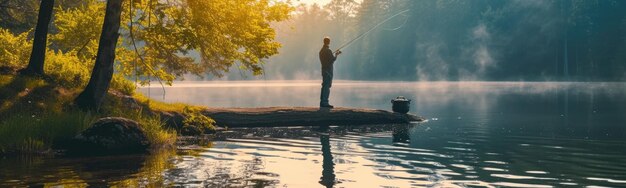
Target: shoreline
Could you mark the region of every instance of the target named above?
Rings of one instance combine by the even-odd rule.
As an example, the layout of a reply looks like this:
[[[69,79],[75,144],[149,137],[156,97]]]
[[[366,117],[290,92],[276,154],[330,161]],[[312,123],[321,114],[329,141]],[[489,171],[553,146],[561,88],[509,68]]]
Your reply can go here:
[[[201,111],[201,113],[215,120],[218,126],[227,127],[277,127],[300,126],[314,126],[333,125],[337,126],[354,125],[393,124],[401,124],[415,122],[421,122],[425,119],[415,115],[390,112],[391,111],[363,108],[359,108],[339,107],[331,109],[327,108],[311,107],[260,107],[258,108],[208,108]]]

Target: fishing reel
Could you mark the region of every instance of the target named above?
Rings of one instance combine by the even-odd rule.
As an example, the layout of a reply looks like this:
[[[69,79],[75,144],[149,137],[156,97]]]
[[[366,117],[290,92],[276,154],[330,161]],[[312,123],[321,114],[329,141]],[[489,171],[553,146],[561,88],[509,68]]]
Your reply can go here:
[[[342,51],[338,50],[337,50],[333,53],[336,55],[338,55],[342,53]]]

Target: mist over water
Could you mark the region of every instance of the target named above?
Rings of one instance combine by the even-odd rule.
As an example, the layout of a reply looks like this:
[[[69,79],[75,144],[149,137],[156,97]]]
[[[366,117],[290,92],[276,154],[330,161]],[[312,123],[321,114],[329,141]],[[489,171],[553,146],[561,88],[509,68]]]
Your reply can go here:
[[[213,185],[222,184],[241,185],[260,184],[273,186],[312,187],[331,184],[340,187],[386,186],[411,187],[433,186],[524,187],[602,186],[615,187],[626,186],[625,162],[626,154],[626,106],[626,85],[622,83],[505,82],[384,82],[340,81],[333,85],[330,102],[337,106],[391,109],[390,99],[400,95],[412,99],[410,112],[428,118],[427,122],[414,125],[382,125],[358,127],[332,127],[328,133],[307,127],[238,129],[218,135],[219,141],[211,143],[211,147],[190,149],[199,154],[187,155],[175,162],[177,167],[166,173],[170,182],[182,185]],[[207,105],[212,107],[313,106],[319,102],[319,81],[240,81],[236,82],[185,82],[166,88],[165,101]],[[160,88],[152,87],[152,98],[161,99]],[[146,93],[148,88],[142,88],[141,92]]]
[[[0,186],[57,186],[61,185],[142,186],[176,186],[199,187],[207,186],[258,187],[382,187],[387,186],[408,187],[626,187],[626,115],[626,83],[502,82],[386,82],[338,81],[332,86],[330,102],[338,106],[383,109],[391,109],[390,100],[401,94],[412,100],[410,113],[424,116],[428,121],[416,124],[388,125],[299,127],[230,129],[212,136],[208,139],[181,145],[177,150],[156,153],[144,156],[94,157],[81,159],[43,156],[9,157],[0,161]],[[212,82],[180,82],[166,89],[165,101],[218,107],[303,106],[316,106],[319,101],[320,81],[218,81]],[[162,89],[154,86],[138,90],[156,100],[163,100]]]
[[[561,126],[571,126],[575,134],[582,134],[578,128],[606,131],[607,135],[602,136],[620,137],[625,131],[612,132],[612,128],[624,129],[619,122],[626,122],[626,118],[622,115],[626,111],[625,102],[626,85],[622,83],[507,82],[376,82],[354,81],[336,81],[331,89],[330,103],[338,106],[380,109],[391,110],[390,100],[398,96],[404,96],[412,99],[411,112],[430,118],[454,118],[479,117],[486,120],[497,119],[503,117],[515,117],[515,123],[533,128]],[[165,89],[166,93],[164,102],[179,102],[216,107],[257,107],[280,106],[317,106],[319,103],[320,81],[240,81],[236,82],[181,82]],[[141,93],[148,94],[148,89],[151,97],[158,100],[163,100],[162,89],[158,87],[141,88]],[[566,134],[562,133],[554,132],[554,134]]]

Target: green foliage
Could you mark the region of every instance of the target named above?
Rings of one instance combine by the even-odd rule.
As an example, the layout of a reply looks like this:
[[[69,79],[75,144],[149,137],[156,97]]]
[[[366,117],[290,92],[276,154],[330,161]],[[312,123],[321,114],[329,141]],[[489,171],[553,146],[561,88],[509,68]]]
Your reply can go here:
[[[45,72],[58,84],[68,88],[75,88],[85,85],[90,73],[89,69],[90,65],[82,62],[76,55],[59,51],[48,50],[46,54],[46,58],[44,66]],[[14,69],[19,69],[25,67],[29,60],[30,52],[32,48],[32,40],[27,39],[28,32],[17,35],[11,34],[8,30],[0,29],[0,56],[0,62],[2,66],[10,67]]]
[[[222,0],[209,2],[193,0],[166,2],[142,0],[135,0],[133,6],[133,34],[138,48],[136,53],[130,34],[130,22],[129,1],[125,1],[122,17],[122,35],[116,53],[116,72],[124,77],[133,76],[140,78],[140,84],[146,84],[155,77],[171,85],[173,80],[187,73],[203,75],[207,72],[219,76],[237,63],[239,68],[249,70],[256,75],[262,74],[261,65],[265,59],[278,53],[279,43],[274,41],[275,33],[269,24],[287,19],[292,8],[286,3],[263,0]],[[56,29],[50,37],[50,46],[64,53],[76,56],[89,67],[95,58],[104,12],[104,1],[89,0],[71,8],[56,7],[54,25]]]
[[[127,107],[120,105],[115,105],[108,108],[115,109],[106,115],[111,116],[122,117],[134,120],[138,122],[146,134],[146,135],[152,146],[157,147],[171,147],[175,144],[177,137],[176,131],[172,130],[168,130],[164,128],[164,124],[158,115],[147,115],[139,109],[131,109]]]
[[[94,0],[87,0],[84,5],[74,8],[64,10],[58,7],[55,11],[54,25],[58,32],[50,37],[50,43],[56,48],[68,53],[72,53],[79,57],[81,61],[93,61],[97,53],[98,42],[104,17],[105,4]]]
[[[3,88],[13,80],[13,76],[5,75],[0,75],[0,88]],[[0,93],[4,93],[5,92],[0,92]],[[0,99],[4,99],[5,98],[0,98]]]
[[[55,84],[67,88],[83,88],[87,83],[89,79],[91,70],[93,66],[93,58],[96,52],[97,44],[86,47],[81,54],[84,55],[77,55],[78,49],[72,48],[67,44],[67,51],[59,50],[53,50],[49,49],[46,54],[46,58],[44,66],[45,71]],[[32,46],[32,40],[27,39],[28,32],[23,33],[18,35],[14,35],[7,30],[0,28],[0,66],[8,67],[14,69],[19,69],[25,67],[29,60],[30,53]],[[127,80],[119,73],[114,76],[110,87],[129,95],[134,93],[135,88],[134,84]],[[59,39],[67,32],[61,32],[58,34],[52,35],[53,41],[66,41]],[[57,19],[63,20],[64,13],[61,11],[57,17]],[[74,34],[73,37],[66,37],[70,40],[80,36]],[[95,41],[90,42],[97,43]]]
[[[40,78],[26,77],[17,77],[0,75],[0,153],[7,152],[39,152],[48,150],[55,141],[71,138],[86,128],[99,118],[111,116],[125,117],[139,122],[153,145],[157,147],[166,147],[173,146],[176,140],[176,132],[164,129],[159,117],[145,114],[139,109],[131,108],[122,102],[121,98],[109,95],[102,111],[94,115],[74,109],[70,104],[77,93],[57,87]],[[131,83],[121,77],[115,83],[127,85]]]
[[[37,20],[38,12],[41,0],[0,0],[0,28],[5,28],[9,30],[13,33],[21,33],[25,32],[34,28]],[[67,9],[79,6],[84,4],[83,0],[55,0],[55,7],[62,9]]]
[[[153,146],[154,147],[174,147],[177,137],[176,131],[172,130],[168,130],[164,129],[164,123],[161,121],[159,116],[141,116],[136,119],[140,124],[145,132],[148,139]]]
[[[120,43],[117,48],[116,73],[110,87],[130,96],[134,93],[135,85],[124,78],[128,76],[137,76],[145,83],[155,76],[170,84],[176,78],[188,73],[201,75],[207,72],[220,76],[232,66],[238,63],[240,68],[249,70],[256,75],[261,74],[262,60],[278,53],[279,43],[274,41],[275,33],[269,24],[287,19],[292,8],[288,4],[276,1],[262,0],[221,0],[208,2],[196,0],[188,0],[172,2],[137,0],[133,12],[124,11],[122,18],[133,18],[133,33],[137,40],[137,52],[134,51],[134,43],[130,40],[129,19],[123,19]],[[30,78],[7,78],[2,80],[2,102],[0,114],[0,151],[38,151],[48,148],[55,140],[68,138],[85,129],[96,117],[73,110],[69,104],[77,89],[83,87],[87,84],[97,51],[97,47],[102,25],[104,2],[95,0],[81,1],[66,0],[59,4],[69,3],[70,7],[57,6],[45,60],[46,79]],[[119,116],[137,120],[147,132],[150,140],[156,145],[174,144],[176,132],[164,130],[159,116],[146,116],[139,110],[130,108],[119,101],[114,101],[102,109],[110,109],[97,116]],[[18,69],[24,67],[28,61],[32,42],[27,38],[29,31],[15,35],[13,30],[0,29],[0,62],[2,66]],[[184,122],[186,126],[193,126],[205,131],[215,131],[214,120],[201,114],[199,109],[180,104],[167,105],[146,100],[149,108],[153,105],[160,109],[182,110],[186,117]],[[199,55],[199,60],[189,56],[190,53]],[[129,7],[129,1],[125,1],[125,7]]]
[[[214,120],[202,114],[199,109],[198,109],[191,107],[185,107],[183,111],[183,115],[185,118],[183,121],[183,127],[188,126],[196,127],[204,133],[213,132],[215,131],[215,125],[214,127],[215,122]]]
[[[160,147],[170,147],[174,145],[176,141],[176,132],[173,130],[168,130],[164,128],[164,124],[161,119],[158,115],[152,115],[144,112],[142,108],[134,108],[128,104],[130,103],[124,101],[120,96],[116,96],[109,93],[106,97],[105,102],[102,106],[100,112],[103,117],[106,116],[122,117],[134,120],[138,122],[145,132],[149,140],[153,146]],[[126,82],[131,83],[125,80],[123,80]]]
[[[113,87],[122,90],[129,95],[133,89],[116,78],[133,76],[140,79],[140,84],[146,84],[155,77],[171,85],[173,80],[185,74],[203,75],[208,72],[219,77],[232,66],[237,64],[240,69],[249,70],[256,75],[261,74],[263,60],[278,53],[279,43],[274,41],[275,31],[269,26],[273,22],[277,22],[287,19],[292,8],[289,4],[277,1],[259,0],[225,0],[213,1],[183,0],[171,2],[136,0],[133,5],[133,12],[128,11],[130,1],[125,1],[122,17],[120,44],[116,50],[116,73],[121,75],[114,79]],[[46,73],[65,87],[77,88],[85,85],[96,55],[103,17],[105,2],[95,0],[81,1],[65,0],[56,7],[52,30],[49,35],[47,58],[45,63]],[[16,36],[3,29],[0,33],[0,46],[3,50],[0,54],[0,62],[7,66],[20,68],[26,65],[32,42],[26,38],[28,33],[23,33]],[[132,31],[136,44],[131,40],[130,22],[132,22]]]
[[[44,151],[50,148],[56,141],[69,139],[86,129],[100,117],[104,117],[105,114],[94,116],[89,113],[76,110],[58,113],[45,114],[42,118],[34,115],[19,115],[13,116],[0,122],[0,153],[9,152],[23,152],[27,153]],[[174,145],[176,140],[176,132],[171,130],[164,130],[163,125],[158,116],[149,116],[135,110],[122,110],[107,115],[110,116],[116,116],[128,118],[137,121],[145,132],[148,139],[153,146],[158,147],[170,147]],[[117,108],[123,109],[121,106]]]
[[[220,0],[216,1],[184,0],[169,2],[137,0],[131,13],[126,8],[122,15],[122,26],[120,42],[116,51],[116,72],[111,83],[112,88],[127,95],[134,95],[135,85],[125,78],[131,76],[139,77],[144,85],[156,76],[170,85],[174,79],[188,73],[199,75],[207,73],[220,76],[234,65],[258,75],[262,73],[261,65],[265,59],[278,53],[279,43],[274,40],[275,32],[269,24],[287,19],[292,8],[289,4],[277,1],[261,0]],[[84,129],[98,117],[73,110],[70,104],[78,89],[82,88],[87,84],[96,54],[104,13],[104,2],[95,0],[81,1],[63,0],[59,4],[72,6],[57,6],[46,53],[45,68],[46,75],[45,79],[1,76],[0,87],[1,104],[0,109],[0,152],[13,151],[38,151],[48,148],[55,140],[69,138]],[[137,109],[132,109],[119,101],[114,101],[102,108],[107,110],[97,116],[119,116],[137,120],[147,132],[150,140],[156,145],[174,144],[176,133],[162,128],[162,123],[158,116],[147,116]],[[28,63],[32,40],[27,39],[31,32],[15,32],[20,30],[0,29],[0,66],[15,69],[23,68]],[[186,118],[183,124],[199,128],[204,131],[215,131],[214,121],[200,113],[200,109],[182,104],[168,104],[151,101],[144,97],[137,100],[147,103],[148,108],[156,110],[182,111]],[[129,27],[131,16],[133,24],[133,33],[137,43],[137,52],[131,39]],[[124,7],[129,7],[129,1],[125,1]],[[36,1],[27,0],[30,6]],[[2,24],[10,23],[1,18]],[[0,14],[7,12],[3,9]]]
[[[154,100],[150,99],[149,97],[144,95],[140,93],[134,93],[133,97],[138,103],[142,104],[155,111],[176,112],[180,112],[184,111],[184,109],[189,107],[189,105],[188,104],[180,103],[167,103]],[[199,107],[194,107],[197,108]]]
[[[121,92],[126,95],[133,96],[131,95],[135,94],[136,86],[134,83],[125,78],[120,74],[114,74],[114,75],[112,79],[110,87],[117,91]]]
[[[93,66],[93,63],[86,63],[80,60],[76,55],[69,53],[64,53],[61,51],[56,52],[48,50],[44,66],[44,69],[47,75],[51,77],[55,82],[57,84],[66,88],[81,88],[85,86],[89,80],[91,67]]]
[[[47,114],[41,117],[33,115],[18,115],[10,117],[0,122],[0,153],[7,152],[37,152],[48,149],[56,141],[64,139],[69,139],[88,127],[92,123],[97,119],[91,114],[79,111],[70,111],[68,112]]]
[[[206,72],[220,76],[232,66],[238,63],[240,68],[250,71],[257,75],[262,73],[261,65],[263,60],[278,53],[279,43],[274,41],[275,33],[269,24],[287,19],[292,8],[286,3],[264,0],[219,0],[215,1],[183,0],[168,2],[141,0],[137,0],[134,5],[133,18],[137,18],[134,22],[133,32],[137,43],[142,44],[138,50],[144,61],[134,53],[126,53],[120,60],[122,72],[127,73],[137,69],[141,76],[149,76],[161,78],[169,84],[176,78],[188,73],[202,75]],[[127,34],[124,48],[132,49],[132,42]]]
[[[17,67],[21,67],[25,65],[24,62],[28,62],[32,46],[32,42],[27,39],[29,32],[25,32],[18,35],[13,35],[10,31],[6,29],[0,28],[0,66]]]
[[[22,33],[34,28],[37,18],[37,11],[40,4],[40,0],[0,0],[0,27],[8,29],[14,33]]]

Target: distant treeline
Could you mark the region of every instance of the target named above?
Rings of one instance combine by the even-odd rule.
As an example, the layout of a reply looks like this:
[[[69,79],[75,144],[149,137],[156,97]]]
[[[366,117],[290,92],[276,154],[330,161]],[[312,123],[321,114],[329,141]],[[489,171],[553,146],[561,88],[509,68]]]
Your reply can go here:
[[[227,61],[228,66],[216,66],[206,62],[208,58],[201,56],[211,53],[176,49],[171,52],[145,53],[159,58],[147,58],[154,67],[164,67],[168,74],[160,77],[167,80],[184,75],[209,73],[204,79],[215,79],[210,75],[219,75],[230,66],[230,72],[225,74],[227,79],[255,78],[247,75],[266,73],[256,79],[320,79],[318,52],[324,36],[332,37],[331,49],[336,48],[398,12],[409,11],[392,19],[343,50],[344,52],[336,63],[336,77],[340,79],[369,80],[523,80],[540,81],[544,80],[573,81],[626,81],[626,0],[380,0],[332,0],[328,5],[298,5],[290,14],[290,19],[279,23],[271,22],[275,31],[263,29],[252,32],[260,36],[271,36],[276,31],[276,40],[282,44],[277,55],[259,58],[246,58],[243,51],[233,50],[226,52],[226,45],[210,37],[194,36],[211,42],[211,50],[221,52],[225,55],[236,54],[255,63]],[[7,29],[16,35],[33,30],[40,0],[0,0],[0,28]],[[89,7],[104,8],[102,1],[66,0],[57,0],[50,34],[62,33],[63,16],[91,11]],[[137,17],[137,37],[139,47],[143,49],[143,40],[150,40],[147,34],[172,33],[168,30],[179,30],[180,25],[161,27],[157,30],[141,29],[150,22],[149,16]],[[240,23],[231,23],[242,29],[233,27],[223,28],[223,33],[235,33],[245,28],[253,30],[260,27],[245,27]],[[97,34],[86,29],[77,30],[77,32],[91,37],[92,42],[85,49],[96,45]],[[195,41],[176,35],[163,35],[172,37],[164,39],[168,43]],[[68,37],[72,42],[75,38],[80,44],[70,46],[82,53],[90,52],[82,49],[84,37]],[[51,36],[50,47],[55,50],[62,49],[62,42],[57,41],[58,37]],[[159,1],[137,1],[137,11],[153,2],[164,4]],[[98,31],[100,25],[89,22],[89,28]],[[198,10],[195,15],[208,14],[207,10]],[[203,71],[193,66],[207,64]],[[169,6],[155,6],[157,12]],[[203,3],[211,8],[217,2]],[[120,31],[128,40],[128,31]],[[253,50],[250,52],[265,52],[268,50]],[[278,47],[274,43],[263,46]],[[196,79],[195,75],[185,77],[189,79]],[[253,20],[247,19],[251,23],[258,23]]]
[[[329,5],[300,5],[290,20],[277,24],[278,39],[283,45],[279,55],[270,58],[265,66],[267,79],[317,79],[319,75],[319,62],[317,55],[324,36],[334,38],[330,48],[335,48],[392,15],[407,9],[411,10],[391,20],[347,48],[336,64],[336,76],[341,79],[370,80],[513,80],[540,81],[544,80],[575,81],[626,81],[626,1],[620,0],[471,0],[364,0],[360,2],[349,0],[333,0]],[[231,79],[238,79],[237,72],[231,73]]]

